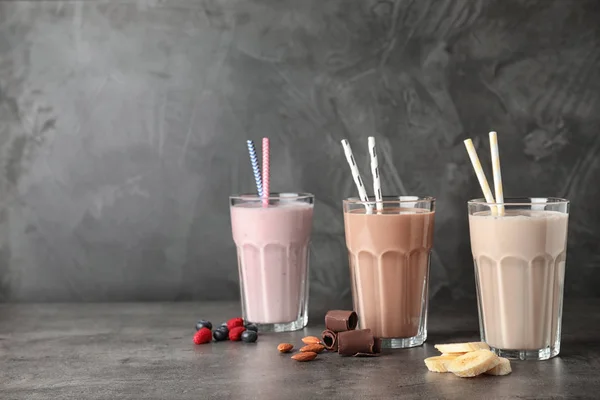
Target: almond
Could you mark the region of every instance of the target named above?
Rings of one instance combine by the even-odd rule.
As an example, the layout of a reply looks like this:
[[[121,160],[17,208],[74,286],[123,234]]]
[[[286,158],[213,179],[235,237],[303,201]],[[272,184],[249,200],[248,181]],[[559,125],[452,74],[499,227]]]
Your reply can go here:
[[[291,357],[293,359],[300,362],[304,362],[313,360],[317,357],[317,353],[313,352],[300,352],[302,353],[298,353]]]
[[[315,336],[307,336],[302,339],[302,342],[306,344],[320,344],[322,340]]]
[[[311,344],[305,346],[300,349],[300,352],[308,352],[321,353],[325,348],[323,345],[319,344]]]
[[[282,343],[278,345],[277,348],[280,353],[286,353],[290,352],[293,348],[294,347],[292,344],[286,343]]]

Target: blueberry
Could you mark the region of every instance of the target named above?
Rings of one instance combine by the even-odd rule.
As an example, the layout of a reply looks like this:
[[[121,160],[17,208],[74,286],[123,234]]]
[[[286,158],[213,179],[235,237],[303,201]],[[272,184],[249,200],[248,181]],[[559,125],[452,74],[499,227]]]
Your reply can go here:
[[[219,327],[227,327],[227,322],[223,322]]]
[[[257,332],[252,330],[245,330],[241,335],[241,339],[243,342],[250,343],[254,342],[257,340],[258,336]]]
[[[228,339],[228,332],[225,331],[221,329],[216,329],[213,333],[213,338],[217,341],[223,341]]]
[[[246,329],[251,331],[258,332],[258,328],[255,324],[249,323],[250,324],[246,324],[245,327]]]
[[[220,326],[218,327],[217,327],[215,331],[221,331],[225,333],[227,336],[229,332],[229,329],[226,327],[228,326]]]
[[[197,331],[204,327],[210,329],[208,330],[212,330],[212,324],[210,321],[204,320],[199,320],[196,324],[196,329]]]

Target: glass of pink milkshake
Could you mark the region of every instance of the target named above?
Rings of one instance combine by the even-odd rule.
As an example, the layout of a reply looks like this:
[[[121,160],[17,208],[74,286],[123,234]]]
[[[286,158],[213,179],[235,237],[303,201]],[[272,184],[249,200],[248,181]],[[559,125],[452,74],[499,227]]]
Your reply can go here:
[[[481,337],[498,355],[509,358],[525,360],[545,360],[558,355],[560,351],[562,309],[567,240],[569,200],[556,198],[510,198],[499,204],[489,203],[482,199],[470,200],[468,206],[471,244],[474,261]]]
[[[435,210],[435,199],[431,197],[401,196],[383,196],[376,207],[375,198],[368,198],[368,203],[354,197],[343,201],[346,242],[348,251],[354,308],[359,316],[360,329],[370,328],[374,335],[382,340],[382,347],[393,348],[404,348],[422,345],[427,337],[428,281],[431,249],[432,251]]]
[[[255,194],[242,195],[230,197],[230,209],[233,238],[237,248],[243,318],[248,322],[256,324],[262,332],[281,332],[299,330],[306,326],[308,319],[308,279],[309,245],[312,226],[314,195],[306,193],[271,193],[266,207],[263,198]]]

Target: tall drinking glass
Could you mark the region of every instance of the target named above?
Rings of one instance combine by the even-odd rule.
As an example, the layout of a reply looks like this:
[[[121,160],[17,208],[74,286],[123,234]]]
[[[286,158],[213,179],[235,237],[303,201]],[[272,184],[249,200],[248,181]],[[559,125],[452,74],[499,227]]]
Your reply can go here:
[[[384,196],[380,211],[375,206],[375,199],[370,197],[368,203],[354,197],[343,201],[346,242],[348,249],[354,308],[359,316],[359,324],[361,329],[370,328],[375,336],[382,339],[382,347],[393,348],[404,348],[422,345],[427,337],[428,280],[429,275],[430,255],[432,249],[435,211],[435,199],[431,197],[401,196]]]
[[[233,238],[237,248],[243,318],[248,322],[256,324],[262,332],[268,331],[281,332],[298,330],[306,326],[308,319],[308,279],[309,245],[312,226],[314,195],[307,193],[271,193],[266,207],[262,198],[256,195],[239,195],[230,197],[230,208]]]
[[[568,200],[556,198],[511,198],[502,203],[505,215],[497,216],[495,203],[486,203],[484,199],[476,199],[468,202],[471,245],[474,261],[481,337],[498,355],[509,358],[525,360],[544,360],[558,355],[560,351],[561,327],[569,204]]]

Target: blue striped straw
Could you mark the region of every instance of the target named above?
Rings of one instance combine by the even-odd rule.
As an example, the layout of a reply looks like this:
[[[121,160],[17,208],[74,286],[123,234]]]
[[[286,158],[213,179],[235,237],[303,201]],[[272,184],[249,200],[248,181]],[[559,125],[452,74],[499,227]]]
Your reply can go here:
[[[251,140],[247,140],[247,145],[249,153],[254,176],[257,189],[258,197],[262,197],[263,193],[261,173],[260,170],[256,153],[254,142]]]

